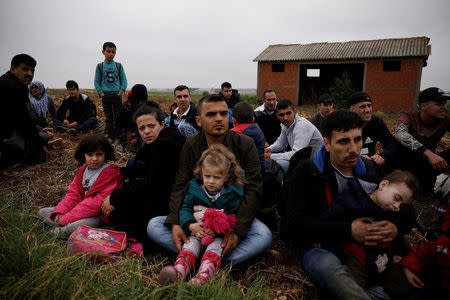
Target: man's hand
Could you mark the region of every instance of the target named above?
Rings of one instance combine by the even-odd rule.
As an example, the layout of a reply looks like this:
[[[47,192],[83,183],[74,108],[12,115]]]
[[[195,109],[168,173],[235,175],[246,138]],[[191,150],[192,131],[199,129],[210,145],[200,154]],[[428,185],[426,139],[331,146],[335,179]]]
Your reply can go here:
[[[70,123],[66,118],[63,122],[66,126],[70,124]]]
[[[366,235],[368,234],[368,226],[373,220],[372,218],[362,217],[353,221],[351,225],[351,233],[352,237],[356,242],[361,243],[365,243],[366,239]]]
[[[403,271],[408,281],[413,287],[418,288],[423,288],[424,284],[423,283],[419,278],[412,270],[407,267],[403,267]]]
[[[448,166],[446,161],[445,160],[445,159],[429,150],[425,150],[424,152],[424,156],[427,158],[433,169],[438,170],[446,169]]]
[[[368,225],[367,232],[364,245],[369,246],[379,246],[383,247],[384,246],[398,236],[398,230],[396,225],[388,221],[382,220],[384,221],[380,221],[374,222]]]
[[[73,122],[67,125],[68,128],[73,128],[77,126],[79,124],[77,122]]]
[[[179,252],[183,251],[182,250],[183,243],[189,243],[189,239],[186,236],[183,230],[180,225],[173,224],[172,227],[172,235],[173,241],[175,245]]]
[[[107,196],[103,201],[101,206],[101,210],[104,215],[108,217],[115,209],[115,207],[114,206],[110,204],[110,196]]]
[[[370,157],[369,158],[377,164],[380,165],[384,164],[385,162],[384,158],[379,155],[376,154]]]
[[[269,148],[265,148],[264,151],[264,157],[265,159],[269,159],[271,156],[271,152],[273,151]]]
[[[222,249],[223,247],[222,257],[226,256],[227,254],[235,248],[236,248],[239,243],[240,239],[238,235],[234,233],[232,233],[225,236],[221,244]]]

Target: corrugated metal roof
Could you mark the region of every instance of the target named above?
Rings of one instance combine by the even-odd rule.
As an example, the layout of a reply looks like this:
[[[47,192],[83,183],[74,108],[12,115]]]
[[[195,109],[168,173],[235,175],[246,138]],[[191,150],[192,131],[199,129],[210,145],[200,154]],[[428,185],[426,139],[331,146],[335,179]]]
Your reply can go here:
[[[399,58],[412,57],[424,57],[425,59],[430,55],[431,47],[428,43],[430,39],[427,37],[412,37],[408,38],[403,38],[356,41],[330,43],[326,42],[322,43],[302,44],[288,44],[270,45],[252,61],[258,62],[291,61],[297,61],[301,62],[310,61],[356,60],[367,59]]]

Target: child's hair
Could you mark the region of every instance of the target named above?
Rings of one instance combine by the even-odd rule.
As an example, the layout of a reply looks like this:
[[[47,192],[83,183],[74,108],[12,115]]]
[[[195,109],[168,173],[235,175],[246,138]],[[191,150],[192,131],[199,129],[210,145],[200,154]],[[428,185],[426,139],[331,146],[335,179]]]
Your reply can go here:
[[[117,49],[116,45],[112,42],[105,42],[103,45],[103,51],[105,51],[107,47],[110,48],[115,48]]]
[[[75,151],[75,159],[82,165],[85,161],[85,154],[91,152],[101,149],[105,154],[105,161],[111,160],[115,159],[113,147],[105,136],[101,134],[94,134],[85,137],[78,145]]]
[[[241,167],[237,161],[235,156],[228,148],[221,144],[214,144],[203,152],[194,170],[194,176],[202,181],[203,174],[202,173],[202,169],[205,164],[220,167],[225,175],[229,176],[228,177],[225,183],[227,186],[232,184],[240,186],[244,186],[244,176]]]
[[[245,102],[238,102],[233,108],[232,117],[236,120],[238,124],[251,124],[253,121],[253,112],[254,114],[253,108],[249,103]]]
[[[386,175],[383,179],[389,181],[389,183],[405,183],[407,187],[411,190],[412,194],[412,200],[414,200],[418,197],[420,190],[420,185],[417,179],[411,172],[403,170],[395,170],[390,173],[391,174]]]
[[[72,88],[76,88],[78,91],[79,87],[78,85],[74,80],[70,80],[66,82],[66,87],[67,89]]]

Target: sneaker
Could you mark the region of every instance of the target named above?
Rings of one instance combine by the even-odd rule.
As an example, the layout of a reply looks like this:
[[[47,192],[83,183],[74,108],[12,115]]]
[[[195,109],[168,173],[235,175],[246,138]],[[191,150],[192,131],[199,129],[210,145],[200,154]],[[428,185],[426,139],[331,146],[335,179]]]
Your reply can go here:
[[[70,135],[74,136],[78,134],[79,132],[78,130],[74,128],[71,128],[67,130],[67,133]]]
[[[54,125],[54,129],[59,132],[64,133],[66,133],[68,130],[69,129],[63,126],[58,125]]]
[[[116,145],[115,147],[115,150],[120,153],[126,152],[125,151],[122,145],[118,144],[120,145]]]
[[[176,282],[181,282],[180,277],[177,270],[176,270],[174,266],[170,265],[171,266],[167,266],[162,269],[158,277],[158,282],[162,285],[170,284]]]

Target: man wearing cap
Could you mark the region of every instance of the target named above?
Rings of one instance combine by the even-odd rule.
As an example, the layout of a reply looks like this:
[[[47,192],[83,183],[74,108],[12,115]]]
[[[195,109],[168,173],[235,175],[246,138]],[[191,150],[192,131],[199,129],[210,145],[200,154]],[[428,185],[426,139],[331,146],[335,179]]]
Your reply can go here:
[[[279,136],[281,132],[280,121],[277,116],[276,112],[278,103],[277,100],[277,96],[274,90],[268,89],[263,92],[263,104],[254,110],[255,123],[257,123],[261,129],[264,134],[266,140],[267,146],[275,142]]]
[[[384,121],[382,119],[372,115],[372,99],[367,93],[360,91],[362,92],[356,92],[351,95],[349,101],[349,110],[358,114],[364,121],[362,132],[363,144],[360,154],[372,160],[379,165],[383,165],[388,161],[387,165],[390,165],[394,157],[396,150],[395,140]],[[383,147],[383,152],[378,155],[376,152],[376,142],[380,142]]]
[[[436,175],[447,169],[450,161],[450,149],[447,149],[440,153],[436,153],[437,144],[450,128],[450,119],[447,110],[447,102],[450,98],[450,94],[445,94],[442,90],[436,87],[431,87],[420,92],[418,100],[419,104],[419,111],[404,113],[399,119],[396,128],[395,137],[402,145],[398,159],[401,167],[411,170],[419,179],[425,191],[431,191],[435,180]]]
[[[325,120],[328,115],[333,111],[333,107],[334,101],[332,97],[327,92],[319,97],[319,100],[317,105],[319,112],[315,115],[309,120],[313,125],[315,125],[318,130],[322,133],[322,127]]]

